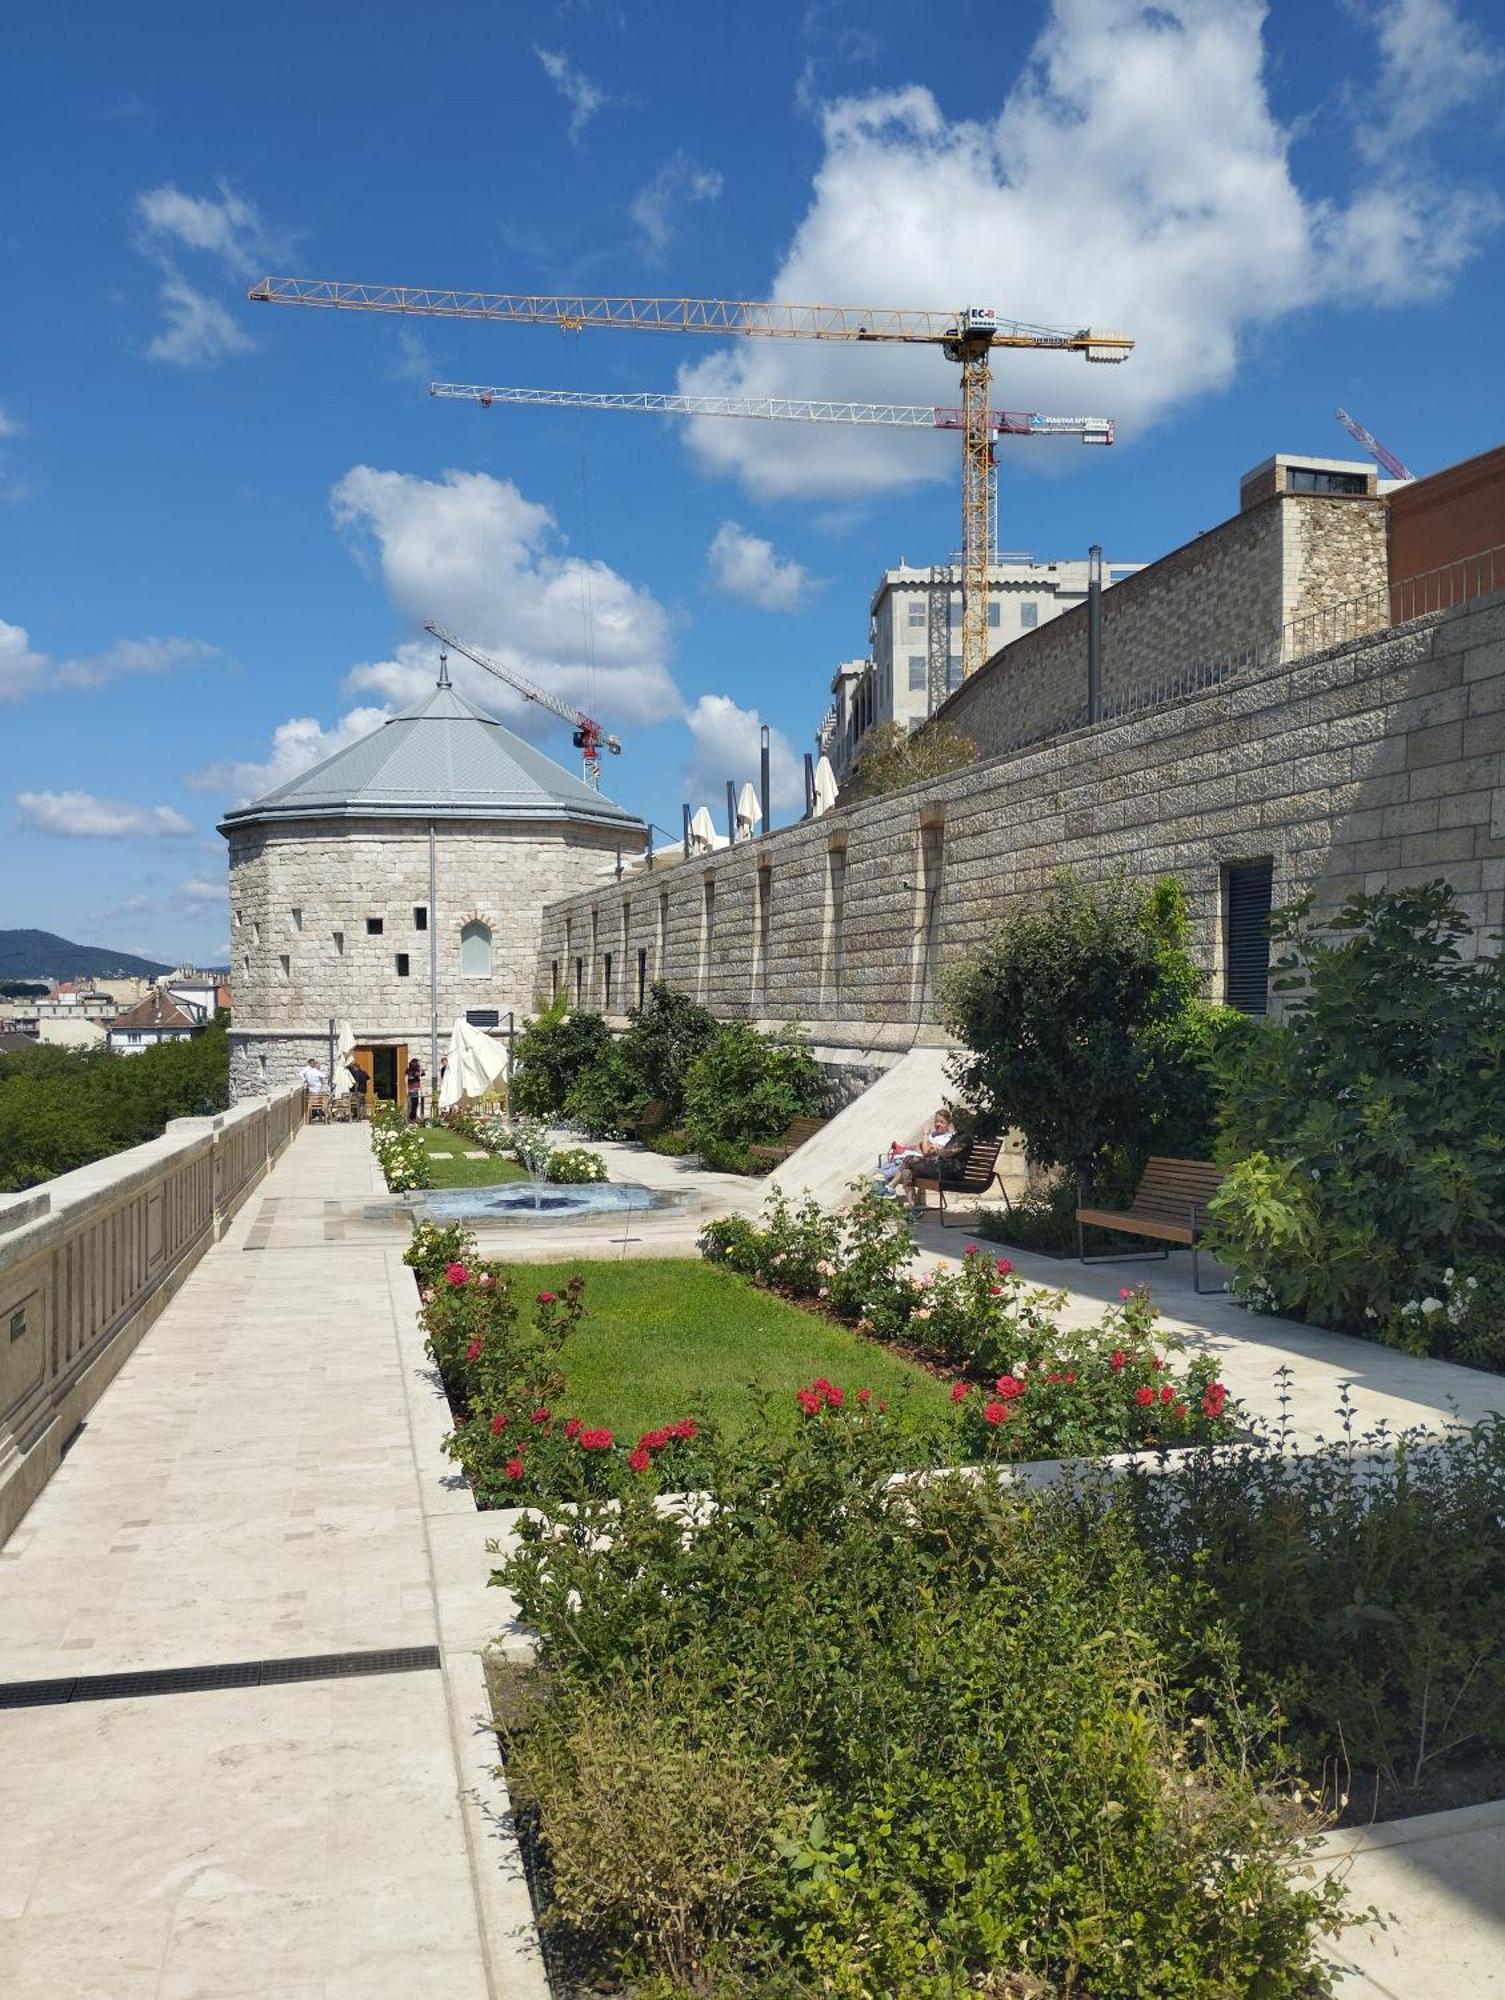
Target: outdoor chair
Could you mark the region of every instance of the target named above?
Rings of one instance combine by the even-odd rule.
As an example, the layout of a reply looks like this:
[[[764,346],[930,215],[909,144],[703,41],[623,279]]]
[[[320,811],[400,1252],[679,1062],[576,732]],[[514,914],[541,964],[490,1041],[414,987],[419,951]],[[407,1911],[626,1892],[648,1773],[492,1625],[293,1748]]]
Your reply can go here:
[[[951,1226],[946,1219],[947,1200],[963,1195],[979,1200],[996,1180],[1002,1191],[1003,1185],[998,1165],[1003,1146],[1002,1139],[973,1139],[965,1144],[955,1158],[923,1159],[914,1163],[909,1172],[915,1196],[915,1214],[924,1214],[926,1189],[933,1186],[937,1195],[937,1208],[942,1228]]]
[[[1207,1203],[1228,1171],[1210,1162],[1152,1157],[1148,1161],[1129,1209],[1109,1211],[1082,1203],[1076,1211],[1080,1262],[1136,1261],[1141,1258],[1168,1259],[1172,1245],[1192,1248],[1194,1290],[1200,1293],[1222,1288],[1200,1286],[1199,1240],[1205,1228]],[[1162,1249],[1140,1253],[1110,1252],[1087,1255],[1084,1230],[1090,1226],[1161,1242]]]

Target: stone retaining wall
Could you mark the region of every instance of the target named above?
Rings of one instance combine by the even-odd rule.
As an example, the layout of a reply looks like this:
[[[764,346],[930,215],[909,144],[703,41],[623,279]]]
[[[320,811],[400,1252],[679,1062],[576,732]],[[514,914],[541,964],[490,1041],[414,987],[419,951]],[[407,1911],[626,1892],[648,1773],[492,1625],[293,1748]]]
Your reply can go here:
[[[26,1194],[0,1197],[0,1543],[6,1539],[56,1468],[70,1437],[199,1257],[220,1236],[241,1202],[300,1127],[304,1097],[301,1089],[243,1104],[215,1117],[174,1120],[161,1138],[51,1180]]]
[[[1277,904],[1309,888],[1327,905],[1356,890],[1448,878],[1481,939],[1505,925],[1505,596],[1498,595],[1298,662],[1243,675],[1196,697],[1014,753],[871,803],[844,809],[707,858],[634,872],[608,890],[562,900],[545,911],[537,984],[545,996],[559,983],[584,1005],[618,1015],[637,998],[638,980],[664,979],[727,1018],[807,1023],[823,1050],[849,1049],[852,1060],[945,1038],[937,990],[947,968],[977,949],[1002,911],[1038,894],[1061,867],[1098,882],[1119,868],[1142,880],[1173,872],[1187,888],[1196,954],[1220,994],[1224,868],[1271,857]],[[607,1006],[603,958],[613,954],[613,992]]]

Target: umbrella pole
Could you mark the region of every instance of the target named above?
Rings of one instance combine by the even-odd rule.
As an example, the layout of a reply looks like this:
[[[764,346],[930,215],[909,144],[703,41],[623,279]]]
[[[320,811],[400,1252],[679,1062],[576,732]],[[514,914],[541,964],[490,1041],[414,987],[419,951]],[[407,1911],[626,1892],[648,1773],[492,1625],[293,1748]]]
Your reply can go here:
[[[437,1108],[438,1070],[437,1041],[437,941],[438,935],[436,901],[436,834],[434,821],[430,820],[428,827],[429,889],[428,926],[430,943],[430,1057],[429,1078],[431,1107]]]

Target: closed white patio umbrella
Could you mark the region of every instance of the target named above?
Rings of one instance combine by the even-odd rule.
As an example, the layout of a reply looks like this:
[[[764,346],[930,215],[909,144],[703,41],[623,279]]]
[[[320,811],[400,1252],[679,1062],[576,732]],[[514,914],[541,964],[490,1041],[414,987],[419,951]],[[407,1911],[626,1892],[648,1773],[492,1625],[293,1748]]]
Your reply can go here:
[[[335,1074],[330,1080],[333,1097],[341,1098],[351,1093],[353,1086],[347,1065],[355,1050],[356,1044],[352,1026],[347,1019],[337,1022]]]
[[[459,1016],[452,1025],[439,1102],[441,1112],[455,1108],[465,1100],[482,1098],[506,1069],[506,1053],[503,1046]]]
[[[691,818],[689,831],[692,849],[702,852],[711,852],[718,843],[717,833],[708,808],[702,804]]]
[[[838,797],[838,789],[833,770],[828,758],[823,754],[816,764],[813,775],[814,803],[812,816],[820,816],[834,807]]]
[[[751,782],[744,782],[736,800],[736,830],[738,839],[749,838],[761,819],[761,810],[757,794]]]

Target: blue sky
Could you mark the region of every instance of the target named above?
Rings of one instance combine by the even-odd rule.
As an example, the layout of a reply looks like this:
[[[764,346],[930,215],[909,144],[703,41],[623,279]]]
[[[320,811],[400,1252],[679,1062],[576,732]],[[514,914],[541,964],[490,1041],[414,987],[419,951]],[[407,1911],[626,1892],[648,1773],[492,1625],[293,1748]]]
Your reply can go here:
[[[0,125],[0,250],[7,276],[0,354],[0,920],[169,957],[224,955],[224,860],[216,813],[359,733],[430,678],[424,617],[446,621],[597,712],[627,742],[607,789],[661,824],[754,771],[758,721],[774,726],[786,817],[835,662],[864,651],[868,597],[883,566],[948,557],[959,537],[955,439],[468,406],[428,398],[429,378],[583,388],[729,387],[745,393],[954,400],[953,371],[937,353],[407,321],[248,306],[244,286],[264,270],[382,282],[938,306],[981,303],[1029,321],[1123,326],[1140,344],[1119,370],[1052,355],[1000,362],[998,403],[1117,420],[1114,451],[1021,440],[1004,459],[1001,542],[1045,556],[1149,560],[1235,511],[1239,474],[1276,449],[1352,455],[1330,413],[1343,402],[1420,472],[1499,443],[1504,20],[1499,0],[1319,0],[1269,11],[1243,0],[1064,0],[927,8],[909,0],[762,5],[288,6],[61,4],[11,22]],[[570,763],[564,730],[483,681],[469,689]]]

